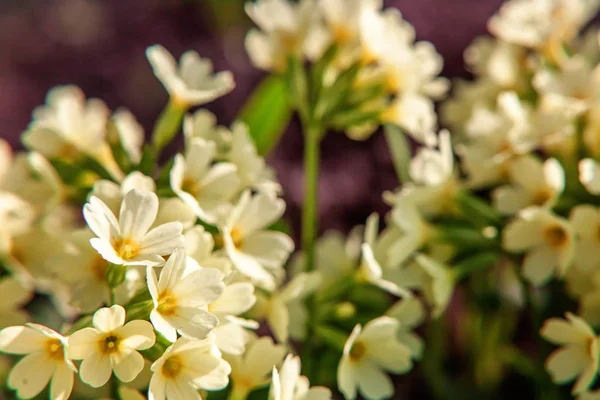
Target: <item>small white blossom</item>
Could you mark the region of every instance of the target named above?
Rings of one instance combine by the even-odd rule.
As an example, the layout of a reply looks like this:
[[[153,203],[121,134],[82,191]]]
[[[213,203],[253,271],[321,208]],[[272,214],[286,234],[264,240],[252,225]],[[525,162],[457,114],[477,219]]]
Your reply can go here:
[[[232,261],[233,265],[243,274],[249,277],[269,291],[275,288],[275,280],[273,275],[278,272],[295,247],[292,239],[284,233],[267,230],[269,226],[276,222],[283,214],[285,207],[283,200],[261,193],[251,196],[250,191],[245,191],[239,201],[221,228],[225,251]]]
[[[324,387],[310,387],[310,383],[306,377],[300,375],[300,358],[296,356],[288,355],[284,361],[280,369],[273,367],[271,387],[269,394],[269,400],[331,400],[331,393],[329,389]]]
[[[570,313],[566,313],[566,320],[553,318],[546,321],[540,332],[545,339],[555,344],[563,346],[551,354],[546,362],[546,368],[556,383],[563,384],[571,381],[579,376],[572,390],[574,396],[590,388],[598,373],[600,346],[599,340],[596,334],[584,320]]]
[[[109,262],[122,265],[140,265],[155,266],[165,262],[162,257],[183,246],[182,226],[180,222],[172,222],[150,229],[156,219],[158,211],[158,197],[153,192],[142,192],[134,188],[124,196],[121,206],[118,220],[108,206],[96,197],[91,197],[89,201],[84,207],[84,214],[86,221],[91,229],[98,237],[90,240],[91,245]]]
[[[50,383],[50,400],[64,400],[69,398],[72,390],[74,379],[74,374],[77,370],[67,353],[67,339],[58,333],[44,326],[30,323],[25,326],[14,326],[6,328],[0,331],[0,351],[11,354],[26,355],[14,366],[9,375],[7,382],[8,386],[16,390],[19,398],[26,399],[34,398]]]
[[[198,389],[218,390],[228,386],[228,376],[231,371],[229,364],[223,360],[210,335],[207,339],[199,340],[191,340],[184,338],[179,338],[174,344],[170,346],[158,360],[152,364],[151,370],[153,371],[148,394],[149,400],[202,400],[202,396],[198,393]]]
[[[231,163],[223,162],[212,165],[216,152],[216,146],[214,142],[209,142],[199,138],[196,138],[187,146],[185,156],[180,154],[176,156],[170,174],[170,184],[172,189],[196,214],[200,218],[209,223],[214,223],[220,215],[228,211],[231,207],[229,203],[240,188],[240,179],[238,178],[236,166]]]
[[[510,252],[519,253],[526,252],[522,268],[524,276],[535,285],[539,286],[548,282],[554,273],[560,277],[564,275],[571,264],[574,254],[574,241],[572,231],[568,222],[562,218],[554,215],[548,210],[537,207],[530,207],[520,212],[517,218],[505,227],[502,240],[504,248]]]
[[[178,66],[174,57],[161,45],[153,45],[146,50],[146,54],[156,76],[162,83],[170,95],[173,102],[184,109],[210,102],[230,92],[235,86],[232,74],[226,71],[213,74],[213,65],[209,59],[201,58],[196,51],[187,51],[181,57]]]
[[[337,376],[339,389],[344,395],[346,399],[351,400],[356,399],[358,390],[368,399],[380,399],[392,397],[394,393],[394,387],[390,378],[384,371],[389,371],[395,374],[407,373],[412,368],[411,351],[407,346],[398,342],[397,335],[400,325],[398,321],[392,318],[384,316],[371,321],[363,327],[359,324],[353,330],[344,347],[343,355],[338,368]]]
[[[147,321],[135,320],[125,324],[125,310],[122,306],[116,305],[109,308],[101,308],[94,314],[92,323],[94,327],[84,328],[75,332],[69,337],[68,352],[70,357],[77,360],[83,360],[80,367],[80,378],[92,387],[102,387],[110,378],[112,371],[122,382],[130,382],[141,372],[144,366],[144,360],[138,350],[144,350],[153,346],[155,341],[155,335],[151,324]]]
[[[186,257],[184,249],[179,249],[172,253],[161,272],[159,281],[153,268],[149,267],[147,272],[148,286],[155,307],[149,316],[156,330],[163,334],[167,339],[174,343],[177,338],[177,332],[186,337],[193,339],[204,339],[211,330],[219,324],[217,317],[207,311],[207,305],[218,298],[222,294],[224,287],[222,273],[216,269],[199,267],[193,259]]]

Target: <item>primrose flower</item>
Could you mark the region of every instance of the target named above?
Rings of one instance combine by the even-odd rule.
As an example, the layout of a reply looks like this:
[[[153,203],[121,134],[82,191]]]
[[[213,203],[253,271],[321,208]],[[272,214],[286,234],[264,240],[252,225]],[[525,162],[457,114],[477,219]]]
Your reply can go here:
[[[523,264],[523,275],[537,287],[548,282],[553,274],[563,276],[571,264],[574,254],[574,243],[572,231],[569,222],[560,217],[556,216],[546,209],[535,207],[530,207],[520,212],[517,218],[506,226],[503,232],[503,247],[510,252],[519,253],[526,252]]]
[[[77,370],[67,353],[67,339],[51,329],[41,325],[30,323],[25,326],[14,326],[6,328],[0,331],[0,351],[11,354],[26,355],[14,366],[9,375],[7,382],[8,386],[16,390],[19,398],[26,399],[34,398],[50,383],[50,400],[57,400],[68,399],[71,393],[74,381],[74,374]]]
[[[562,347],[551,354],[546,362],[546,368],[556,383],[563,384],[571,381],[579,376],[571,393],[576,395],[588,390],[597,376],[598,372],[600,348],[599,340],[596,334],[584,320],[570,313],[566,313],[566,320],[555,318],[547,320],[543,326],[540,333],[547,340]]]
[[[180,222],[170,222],[151,229],[158,213],[158,197],[153,192],[142,192],[134,188],[124,196],[120,211],[118,220],[106,204],[96,197],[91,197],[89,201],[84,207],[84,216],[90,228],[98,237],[90,240],[91,244],[104,259],[114,264],[125,265],[138,265],[155,266],[164,263],[162,256],[171,254],[174,250],[183,246],[182,226]]]
[[[223,162],[211,165],[216,153],[216,146],[214,142],[209,142],[199,138],[195,138],[188,145],[184,156],[180,154],[176,156],[170,174],[170,183],[173,190],[195,213],[200,218],[209,223],[214,223],[219,215],[227,211],[230,207],[230,201],[240,188],[240,179],[238,178],[236,166],[231,163]]]
[[[300,375],[300,358],[296,356],[288,355],[285,359],[280,369],[273,367],[271,387],[269,394],[269,400],[331,400],[331,393],[329,389],[324,387],[311,387],[307,378]]]
[[[164,352],[162,356],[152,364],[151,369],[153,373],[150,381],[149,392],[149,400],[203,400],[198,391],[199,389],[218,390],[226,387],[229,381],[228,376],[231,371],[229,364],[223,360],[210,335],[207,339],[199,340],[191,340],[184,338],[180,338]]]
[[[186,257],[184,249],[179,249],[172,253],[162,270],[158,281],[155,272],[150,266],[147,272],[148,286],[154,305],[150,318],[155,328],[173,343],[177,338],[177,332],[186,337],[194,339],[204,339],[211,330],[219,324],[217,317],[207,311],[207,305],[218,298],[222,294],[224,287],[222,273],[217,269],[200,267],[193,259]]]
[[[83,360],[80,367],[80,378],[92,387],[102,387],[110,378],[112,371],[122,382],[130,382],[141,372],[144,366],[144,359],[138,350],[144,350],[153,346],[155,341],[155,335],[151,324],[147,321],[137,320],[131,321],[125,324],[125,310],[122,306],[116,305],[109,308],[101,308],[94,314],[92,323],[93,327],[84,328],[75,332],[69,337],[68,348],[68,353],[71,358],[78,360]]]
[[[221,227],[223,241],[225,250],[235,267],[243,274],[247,276],[268,290],[273,290],[275,286],[275,279],[273,274],[281,270],[283,264],[293,250],[294,244],[290,237],[280,232],[267,230],[267,228],[279,219],[284,212],[285,206],[284,201],[260,192],[253,196],[246,190],[242,195],[238,203],[225,222]]]
[[[411,352],[409,348],[397,341],[397,334],[400,324],[397,320],[384,316],[371,321],[363,327],[359,324],[354,328],[344,347],[343,355],[339,365],[337,374],[338,380],[338,387],[347,400],[355,399],[359,390],[366,398],[373,399],[390,398],[394,393],[394,387],[390,378],[384,371],[389,371],[395,374],[407,373],[412,367]]]
[[[235,86],[232,74],[228,71],[213,74],[213,65],[209,59],[201,58],[196,51],[187,51],[181,57],[178,66],[175,59],[163,46],[153,45],[146,50],[146,54],[156,76],[162,83],[170,95],[173,103],[183,109],[210,102],[230,92]]]

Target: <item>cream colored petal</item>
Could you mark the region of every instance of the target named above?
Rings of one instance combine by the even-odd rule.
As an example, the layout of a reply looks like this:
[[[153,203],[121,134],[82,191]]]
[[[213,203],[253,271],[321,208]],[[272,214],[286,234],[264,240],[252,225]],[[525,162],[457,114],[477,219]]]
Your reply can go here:
[[[59,364],[56,368],[52,377],[51,385],[50,386],[51,400],[67,400],[70,396],[73,387],[74,381],[74,373],[67,365]]]
[[[114,305],[109,308],[103,308],[99,310],[94,314],[92,322],[94,327],[103,332],[110,332],[120,327],[122,327],[125,322],[126,315],[125,310],[122,306],[118,305]]]
[[[112,368],[110,359],[108,356],[104,356],[98,353],[93,353],[84,359],[80,366],[79,373],[82,381],[93,387],[100,387],[107,383],[110,378],[112,372]]]
[[[50,360],[41,352],[30,354],[22,359],[14,366],[9,375],[7,382],[8,386],[16,390],[19,397],[28,399],[34,397],[42,391],[48,384],[53,374],[57,364]]]
[[[210,308],[212,313],[227,315],[239,315],[249,310],[256,303],[256,297],[254,294],[254,287],[252,284],[244,282],[238,282],[226,286],[223,292],[219,298],[211,304]]]
[[[10,354],[27,354],[38,351],[43,350],[45,341],[47,339],[45,335],[31,328],[24,326],[13,326],[0,330],[0,350]]]
[[[127,357],[123,358],[120,362],[113,366],[115,375],[123,382],[130,382],[136,378],[142,370],[144,366],[144,360],[140,353],[133,351]]]
[[[590,359],[584,346],[578,345],[568,345],[551,353],[546,362],[546,368],[550,374],[554,382],[561,384],[573,380],[577,375],[581,374],[589,363]]]
[[[97,349],[97,342],[99,339],[99,332],[93,328],[84,328],[77,331],[68,338],[68,346],[67,346],[69,357],[76,360],[83,359],[94,353]]]
[[[121,328],[117,329],[115,333],[116,333],[122,337],[121,345],[134,349],[141,350],[147,349],[153,346],[155,342],[155,334],[152,326],[149,322],[140,320],[134,320],[126,324]]]
[[[148,231],[156,218],[158,211],[158,199],[157,195],[151,192],[142,192],[137,189],[133,189],[125,195],[121,207],[119,217],[119,223],[122,237],[127,239],[140,240]]]
[[[343,356],[338,367],[337,376],[338,387],[340,391],[344,394],[346,400],[352,400],[356,399],[358,386],[358,378],[356,369],[347,356]]]
[[[378,368],[368,363],[360,363],[357,369],[357,375],[360,392],[367,398],[372,399],[383,399],[390,398],[394,393],[394,388],[391,380],[388,375]]]
[[[552,277],[555,271],[557,264],[556,255],[552,250],[552,249],[546,246],[539,246],[528,253],[525,258],[523,263],[522,270],[523,276],[536,286],[540,286],[546,284]]]

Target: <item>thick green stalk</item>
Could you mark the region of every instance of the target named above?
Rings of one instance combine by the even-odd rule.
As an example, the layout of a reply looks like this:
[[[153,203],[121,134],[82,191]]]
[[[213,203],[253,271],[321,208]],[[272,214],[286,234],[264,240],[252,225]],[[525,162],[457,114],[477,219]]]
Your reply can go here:
[[[318,226],[318,214],[317,210],[318,194],[319,161],[320,155],[320,129],[313,127],[308,127],[305,133],[304,166],[305,172],[305,192],[302,219],[302,246],[306,259],[306,273],[314,270],[315,257],[314,252],[316,238]]]
[[[305,188],[302,218],[302,248],[305,255],[305,271],[308,272],[315,270],[315,245],[318,227],[318,185],[321,129],[313,126],[308,126],[305,130],[304,166],[305,170]],[[316,325],[316,302],[314,296],[307,298],[307,306],[308,314],[307,339],[302,350],[303,358],[303,366],[309,379],[312,379],[314,375],[314,341]]]

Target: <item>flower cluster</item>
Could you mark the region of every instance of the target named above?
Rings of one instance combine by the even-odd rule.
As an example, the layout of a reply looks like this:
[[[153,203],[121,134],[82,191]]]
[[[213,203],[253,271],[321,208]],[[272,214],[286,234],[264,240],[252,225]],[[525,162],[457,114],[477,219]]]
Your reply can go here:
[[[330,400],[335,390],[346,399],[387,399],[396,395],[392,375],[406,374],[420,360],[429,386],[452,399],[465,391],[442,373],[447,352],[440,339],[450,328],[459,337],[455,347],[465,349],[475,390],[470,397],[484,398],[496,389],[509,368],[528,377],[546,393],[549,379],[561,384],[576,380],[571,393],[580,400],[598,399],[600,392],[594,385],[600,369],[600,339],[593,328],[600,326],[600,49],[597,30],[584,28],[600,6],[600,0],[510,0],[489,20],[490,37],[477,38],[464,55],[475,79],[455,82],[453,95],[441,105],[442,122],[452,131],[438,130],[434,102],[445,97],[450,82],[439,76],[443,62],[431,44],[415,41],[415,31],[396,9],[383,9],[381,0],[260,0],[246,4],[246,11],[256,25],[245,38],[251,62],[272,74],[259,86],[231,127],[219,126],[213,113],[197,107],[234,90],[230,72],[213,72],[213,63],[188,50],[178,61],[159,44],[147,49],[148,61],[171,97],[150,135],[127,109],[110,110],[102,100],[88,98],[74,85],[52,89],[21,138],[27,150],[16,154],[0,139],[0,352],[21,356],[7,375],[6,384],[20,398],[118,398],[123,400],[214,399]],[[383,126],[400,185],[382,196],[390,210],[382,218],[375,212],[347,235],[328,230],[317,240],[317,189],[320,140],[331,130],[344,131],[351,139],[364,140]],[[285,220],[282,188],[263,156],[277,141],[293,110],[297,113],[305,134],[305,195],[299,253]],[[514,339],[526,308],[535,334],[560,347],[546,358],[547,377]],[[162,150],[179,135],[183,149],[170,158]],[[576,305],[578,316],[567,311],[566,319],[548,318]],[[427,342],[413,331],[427,321]],[[411,141],[418,145],[411,158]]]

